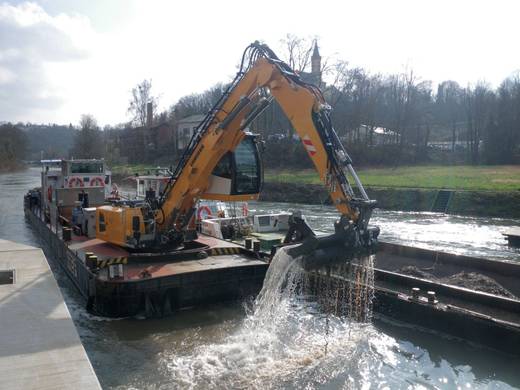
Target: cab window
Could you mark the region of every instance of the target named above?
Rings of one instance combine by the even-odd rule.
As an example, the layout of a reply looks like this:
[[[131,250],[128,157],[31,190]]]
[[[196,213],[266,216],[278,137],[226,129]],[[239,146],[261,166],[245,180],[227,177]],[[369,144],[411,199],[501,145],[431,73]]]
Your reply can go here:
[[[235,160],[235,190],[236,194],[243,194],[256,193],[259,191],[260,177],[259,178],[260,172],[256,146],[253,139],[246,138],[238,145],[234,152]]]

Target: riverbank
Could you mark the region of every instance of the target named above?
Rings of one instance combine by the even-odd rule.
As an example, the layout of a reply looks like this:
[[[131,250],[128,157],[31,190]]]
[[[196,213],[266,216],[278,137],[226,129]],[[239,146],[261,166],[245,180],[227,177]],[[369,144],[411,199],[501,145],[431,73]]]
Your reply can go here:
[[[520,218],[520,166],[415,166],[411,167],[360,169],[358,173],[370,197],[377,200],[379,208],[386,210],[413,211],[431,211],[439,190],[446,189],[453,191],[446,213],[461,215],[510,218]],[[315,170],[265,170],[265,184],[260,199],[271,202],[290,202],[306,204],[330,204],[329,195],[322,185]],[[117,166],[112,169],[113,181],[120,184],[137,172],[143,174],[152,168],[148,165],[131,165],[129,166]]]
[[[11,161],[9,162],[4,162],[0,164],[0,173],[10,173],[22,171],[26,169],[27,169],[27,165],[21,162],[15,161]]]
[[[458,191],[454,191],[448,206],[447,213],[461,215],[512,218],[520,218],[520,191]],[[366,187],[369,197],[378,201],[378,207],[385,210],[414,211],[430,211],[438,193],[438,189],[389,188],[378,187]],[[316,184],[282,183],[266,181],[261,196],[259,200],[273,202],[290,202],[306,204],[331,204],[328,193],[322,185]]]

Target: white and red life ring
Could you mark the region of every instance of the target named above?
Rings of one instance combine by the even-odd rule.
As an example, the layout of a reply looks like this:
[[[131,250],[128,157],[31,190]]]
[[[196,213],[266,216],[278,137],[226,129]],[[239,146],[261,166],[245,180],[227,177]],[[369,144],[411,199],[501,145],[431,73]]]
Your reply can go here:
[[[84,183],[82,179],[83,178],[77,177],[70,177],[68,183],[69,188],[73,188],[84,187]]]
[[[211,209],[207,206],[205,205],[198,207],[197,215],[197,219],[200,221],[204,219],[207,219],[212,217]]]
[[[248,205],[247,202],[243,202],[242,205],[242,215],[245,217],[247,217],[249,213]]]
[[[103,178],[98,176],[99,177],[94,177],[90,179],[89,185],[92,186],[98,186],[103,187],[105,186],[105,182],[104,182]]]

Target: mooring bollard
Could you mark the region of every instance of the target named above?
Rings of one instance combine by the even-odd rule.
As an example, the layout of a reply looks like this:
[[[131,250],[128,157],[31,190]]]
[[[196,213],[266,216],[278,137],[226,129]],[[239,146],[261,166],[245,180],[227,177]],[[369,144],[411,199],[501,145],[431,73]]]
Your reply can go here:
[[[260,241],[256,240],[254,241],[253,242],[253,250],[255,253],[260,251]]]
[[[94,255],[90,255],[89,258],[88,258],[92,266],[91,270],[94,270],[98,268],[98,257]]]
[[[436,293],[433,291],[428,291],[427,294],[428,299],[428,303],[433,304],[437,303],[436,302]]]
[[[68,242],[71,241],[72,237],[72,231],[70,228],[66,227],[62,227],[62,238],[64,242]]]
[[[412,290],[412,297],[414,300],[418,300],[419,298],[420,290],[421,289],[417,287],[413,287]]]
[[[93,269],[97,267],[97,264],[92,261],[92,256],[93,258],[94,254],[93,252],[85,252],[85,263],[88,269],[92,270]]]
[[[252,245],[253,241],[252,238],[245,238],[245,249],[250,250],[252,249]]]

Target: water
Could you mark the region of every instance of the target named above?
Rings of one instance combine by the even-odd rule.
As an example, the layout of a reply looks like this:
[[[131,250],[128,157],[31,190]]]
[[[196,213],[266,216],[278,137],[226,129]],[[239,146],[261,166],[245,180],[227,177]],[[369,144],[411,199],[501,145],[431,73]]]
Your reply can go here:
[[[357,387],[370,382],[363,368],[369,358],[368,347],[375,339],[376,334],[368,323],[352,322],[349,318],[323,312],[317,304],[317,296],[306,296],[302,287],[306,277],[298,257],[294,259],[281,249],[273,260],[266,276],[262,290],[246,315],[239,328],[217,343],[202,345],[184,355],[173,354],[169,359],[168,367],[172,374],[172,378],[180,387],[195,388],[300,388],[314,384],[319,385],[320,381],[342,371],[347,367],[351,368],[346,382]],[[364,310],[368,310],[369,302],[364,301]],[[319,289],[318,294],[332,292]],[[358,317],[359,307],[353,310]],[[353,304],[357,297],[352,295]]]
[[[282,294],[261,297],[256,305],[252,302],[216,305],[177,313],[175,317],[157,320],[128,319],[108,320],[88,314],[75,289],[59,269],[55,269],[56,277],[87,352],[103,387],[120,389],[137,388],[151,389],[229,387],[347,389],[370,388],[450,389],[461,388],[501,389],[520,388],[520,360],[401,324],[391,322],[357,323],[321,309],[319,299],[289,292],[295,289],[285,289]],[[376,212],[373,221],[381,227],[385,239],[469,254],[519,261],[519,253],[508,249],[500,235],[500,230],[520,221],[444,216],[426,213]],[[39,185],[39,170],[32,169],[21,173],[0,175],[0,237],[33,245],[39,245],[38,238],[23,220],[22,197],[26,189]],[[289,205],[303,210],[314,228],[329,231],[335,216],[332,207]],[[288,205],[257,203],[249,205],[251,211],[275,211],[283,209]]]
[[[371,224],[379,226],[381,230],[380,239],[388,242],[392,242],[464,255],[514,261],[520,261],[520,249],[509,247],[502,233],[512,226],[520,226],[520,221],[512,219],[490,218],[448,215],[426,212],[409,212],[376,210],[371,220]],[[336,211],[332,206],[316,205],[304,205],[287,203],[251,202],[249,208],[251,213],[266,213],[293,210],[301,210],[306,217],[310,225],[316,230],[327,232],[333,232],[333,224],[338,215]]]

